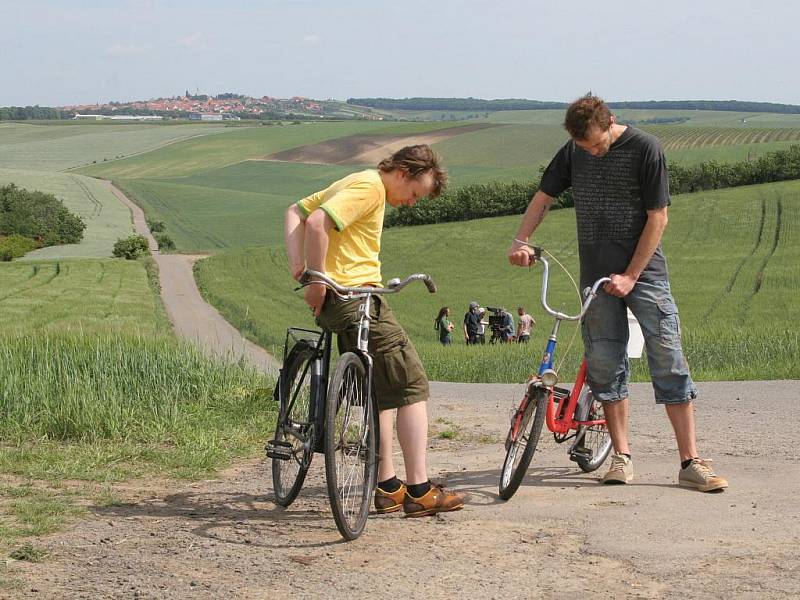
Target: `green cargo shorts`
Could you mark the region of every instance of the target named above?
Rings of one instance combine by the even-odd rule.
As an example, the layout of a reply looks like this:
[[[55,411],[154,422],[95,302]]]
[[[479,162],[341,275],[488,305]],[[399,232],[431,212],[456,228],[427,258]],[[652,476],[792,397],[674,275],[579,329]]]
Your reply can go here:
[[[429,399],[429,386],[427,376],[416,349],[400,325],[384,297],[372,296],[370,332],[368,348],[373,357],[373,388],[379,409],[385,411]],[[356,350],[360,317],[359,308],[363,300],[342,300],[329,291],[320,315],[317,319],[318,326],[337,334],[339,352]]]

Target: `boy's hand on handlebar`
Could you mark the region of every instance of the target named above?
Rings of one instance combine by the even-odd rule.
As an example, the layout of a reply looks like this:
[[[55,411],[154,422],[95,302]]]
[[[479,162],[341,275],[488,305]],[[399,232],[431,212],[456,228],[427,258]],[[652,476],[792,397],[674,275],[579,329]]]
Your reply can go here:
[[[312,282],[305,287],[304,296],[305,301],[312,311],[315,317],[320,315],[325,299],[326,293],[326,289],[325,285],[319,282]]]
[[[295,280],[299,282],[301,277],[305,271],[306,267],[304,263],[294,264],[290,265],[290,269],[292,276]]]
[[[631,292],[638,279],[630,275],[622,274],[610,274],[611,281],[605,284],[603,288],[606,293],[613,296],[621,298],[625,297]]]

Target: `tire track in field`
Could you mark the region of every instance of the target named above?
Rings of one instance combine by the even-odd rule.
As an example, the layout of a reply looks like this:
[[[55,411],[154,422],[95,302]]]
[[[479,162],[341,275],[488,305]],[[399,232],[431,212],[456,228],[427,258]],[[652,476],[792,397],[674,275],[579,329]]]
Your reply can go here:
[[[46,264],[46,266],[53,265],[53,274],[48,277],[38,264],[32,270],[32,275],[25,281],[34,283],[34,285],[25,286],[21,286],[0,297],[0,302],[2,302],[9,298],[16,296],[22,293],[37,289],[45,286],[58,276],[60,271],[60,262]],[[39,281],[37,279],[40,273],[42,273],[43,280]]]
[[[100,261],[99,266],[100,267],[98,276],[96,279],[96,283],[99,284],[104,280],[106,273],[105,263],[101,262]]]
[[[103,205],[85,183],[83,182],[79,176],[70,173],[70,178],[78,185],[93,205],[92,217],[99,217],[103,209]]]
[[[764,273],[771,259],[775,253],[779,244],[782,225],[782,219],[783,205],[782,196],[778,195],[776,210],[776,220],[774,233],[772,243],[768,253],[765,257],[756,275],[753,291],[747,300],[748,306],[752,299],[760,290],[763,283]]]
[[[724,289],[715,299],[710,305],[703,317],[704,322],[709,319],[720,305],[725,296],[731,293],[738,279],[740,272],[749,259],[753,257],[761,244],[766,220],[766,200],[762,195],[761,203],[760,219],[756,236],[756,241],[749,253],[742,257]]]

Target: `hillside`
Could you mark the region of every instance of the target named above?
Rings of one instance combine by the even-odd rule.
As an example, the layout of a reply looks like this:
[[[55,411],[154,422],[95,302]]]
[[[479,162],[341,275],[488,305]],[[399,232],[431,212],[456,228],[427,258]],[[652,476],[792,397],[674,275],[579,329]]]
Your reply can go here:
[[[798,378],[800,361],[799,308],[794,299],[800,280],[800,245],[797,240],[800,217],[800,182],[787,182],[676,196],[670,211],[670,225],[664,240],[674,292],[679,305],[690,364],[698,379]],[[551,324],[539,308],[540,271],[511,268],[504,255],[519,217],[504,217],[459,223],[392,229],[384,234],[382,257],[385,278],[423,271],[431,273],[439,285],[440,294],[429,296],[421,286],[389,299],[416,344],[433,380],[519,382],[534,368]],[[278,353],[286,325],[314,326],[287,271],[282,247],[228,251],[198,264],[197,278],[208,299],[229,319],[253,339]],[[489,306],[514,308],[522,303],[539,322],[529,346],[467,348],[461,344],[444,349],[437,343],[432,324],[440,306],[451,306],[457,322],[472,299]],[[536,239],[573,273],[577,273],[574,211],[568,209],[552,212]],[[569,310],[578,304],[568,279],[556,270],[553,275],[551,305]],[[567,349],[574,328],[566,325],[561,331],[562,352],[574,368],[580,355],[580,339]],[[644,377],[645,367],[639,360],[633,369],[639,378]]]

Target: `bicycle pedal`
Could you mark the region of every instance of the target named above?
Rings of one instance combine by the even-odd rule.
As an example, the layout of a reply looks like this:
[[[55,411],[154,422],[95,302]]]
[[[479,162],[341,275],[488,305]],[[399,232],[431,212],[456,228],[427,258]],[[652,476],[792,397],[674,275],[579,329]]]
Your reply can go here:
[[[292,445],[287,442],[275,440],[267,442],[265,448],[267,457],[282,460],[288,460],[292,458]]]
[[[573,448],[570,452],[570,460],[574,461],[578,461],[580,459],[587,460],[591,460],[594,455],[593,451],[589,448],[578,446],[580,447]]]

